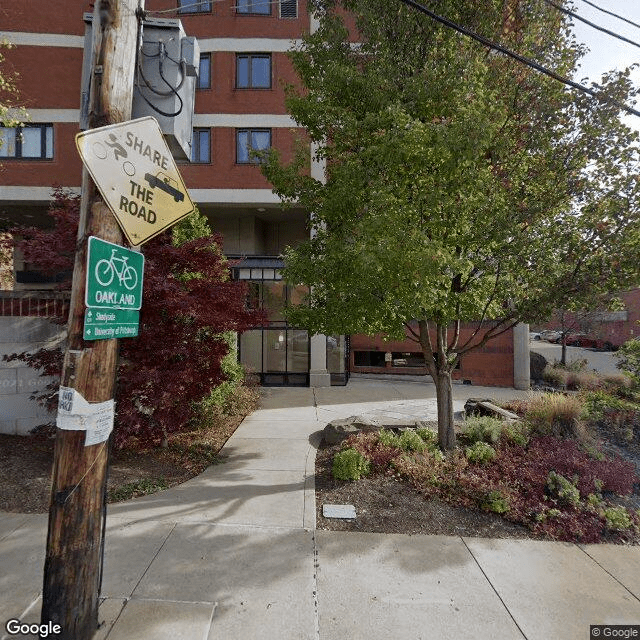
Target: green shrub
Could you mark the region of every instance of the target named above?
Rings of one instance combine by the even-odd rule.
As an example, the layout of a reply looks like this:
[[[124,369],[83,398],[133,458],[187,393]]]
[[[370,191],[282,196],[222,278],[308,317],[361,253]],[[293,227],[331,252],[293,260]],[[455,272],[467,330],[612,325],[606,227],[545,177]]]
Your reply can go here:
[[[488,416],[471,416],[462,424],[461,435],[470,445],[479,442],[494,444],[498,442],[502,433],[504,422],[500,419]]]
[[[578,489],[573,483],[563,476],[552,470],[547,477],[547,487],[552,495],[558,499],[563,503],[577,508],[580,504],[580,495]]]
[[[510,508],[508,497],[502,494],[502,492],[498,490],[493,490],[488,493],[482,503],[482,507],[487,510],[498,514],[502,514],[508,512]]]
[[[424,427],[416,428],[416,432],[427,446],[430,450],[438,447],[438,434],[434,430]]]
[[[417,432],[411,429],[407,429],[400,434],[398,441],[401,448],[406,451],[414,451],[420,453],[424,452],[427,448],[427,445]]]
[[[583,412],[581,401],[575,397],[552,393],[539,396],[531,401],[525,414],[525,424],[533,435],[548,435],[560,438],[568,438],[585,439],[588,434],[581,419]]]
[[[622,411],[635,408],[633,404],[609,393],[601,390],[590,392],[584,395],[584,404],[587,417],[595,421],[600,421],[604,419],[605,415],[608,411]]]
[[[589,493],[586,499],[587,506],[595,510],[595,511],[599,511],[603,505],[603,501],[601,495],[597,494]]]
[[[360,452],[353,448],[349,448],[338,453],[334,456],[332,469],[332,473],[335,478],[341,480],[358,480],[363,476],[370,474],[370,463]]]
[[[628,512],[625,507],[621,506],[616,507],[611,507],[604,509],[603,514],[608,529],[616,531],[622,531],[631,528],[632,522]]]
[[[619,361],[617,365],[619,369],[626,373],[636,385],[640,385],[640,339],[636,338],[625,342],[615,354]]]
[[[400,440],[399,436],[392,431],[388,429],[381,429],[378,433],[378,438],[380,443],[386,446],[398,448],[402,448],[400,444]]]
[[[517,422],[508,422],[504,424],[502,431],[504,437],[511,442],[522,447],[526,447],[529,441],[528,429],[523,423]]]
[[[465,448],[465,457],[471,462],[483,464],[491,462],[496,456],[496,450],[490,445],[482,441],[478,441],[471,446]]]

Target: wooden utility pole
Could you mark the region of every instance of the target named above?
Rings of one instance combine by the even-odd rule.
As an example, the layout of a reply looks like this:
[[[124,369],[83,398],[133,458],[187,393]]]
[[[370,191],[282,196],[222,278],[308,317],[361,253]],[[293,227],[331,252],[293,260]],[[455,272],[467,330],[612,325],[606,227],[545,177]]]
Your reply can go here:
[[[60,625],[62,631],[55,637],[67,640],[89,640],[95,633],[98,623],[98,601],[101,575],[108,441],[85,446],[86,431],[57,428],[47,542],[44,572],[42,622]],[[113,399],[118,352],[118,339],[83,341],[84,304],[88,237],[92,235],[122,245],[123,236],[114,217],[101,198],[87,171],[83,169],[81,206],[68,327],[68,342],[60,384],[73,390],[89,403],[100,403]],[[92,26],[92,69],[89,102],[89,129],[130,120],[131,115],[138,34],[138,16],[142,10],[143,0],[96,0]]]

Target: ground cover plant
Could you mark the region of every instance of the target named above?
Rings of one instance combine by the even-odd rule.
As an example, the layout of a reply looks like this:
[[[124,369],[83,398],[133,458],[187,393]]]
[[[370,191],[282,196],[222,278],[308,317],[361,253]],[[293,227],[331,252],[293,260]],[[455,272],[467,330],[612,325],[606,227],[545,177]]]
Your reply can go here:
[[[340,482],[356,484],[363,477],[384,476],[406,482],[428,500],[445,501],[449,506],[486,512],[526,529],[532,537],[586,543],[601,542],[640,544],[640,468],[633,461],[611,453],[598,438],[604,428],[615,438],[621,424],[633,423],[633,441],[640,440],[640,432],[636,431],[640,409],[638,398],[630,399],[628,386],[618,381],[602,384],[608,391],[584,391],[574,395],[544,394],[509,404],[509,408],[521,415],[521,421],[513,423],[486,416],[473,416],[457,427],[459,447],[444,455],[439,448],[436,432],[425,428],[396,431],[390,429],[355,435],[344,441],[334,460],[345,457],[352,461],[350,469],[340,466]]]

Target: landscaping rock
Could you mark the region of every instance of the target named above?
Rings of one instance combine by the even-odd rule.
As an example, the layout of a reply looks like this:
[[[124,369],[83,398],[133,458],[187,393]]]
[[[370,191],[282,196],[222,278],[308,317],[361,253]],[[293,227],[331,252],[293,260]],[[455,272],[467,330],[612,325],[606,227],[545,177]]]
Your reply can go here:
[[[531,380],[535,381],[539,381],[543,379],[543,372],[548,363],[547,359],[541,354],[531,350],[530,355],[530,376]]]
[[[360,415],[341,419],[336,419],[332,421],[324,428],[323,432],[324,442],[330,445],[338,444],[351,435],[364,431],[378,431],[383,427],[377,420],[364,416]]]
[[[509,420],[520,420],[517,415],[498,406],[490,399],[469,398],[465,404],[465,411],[467,415],[486,415]]]

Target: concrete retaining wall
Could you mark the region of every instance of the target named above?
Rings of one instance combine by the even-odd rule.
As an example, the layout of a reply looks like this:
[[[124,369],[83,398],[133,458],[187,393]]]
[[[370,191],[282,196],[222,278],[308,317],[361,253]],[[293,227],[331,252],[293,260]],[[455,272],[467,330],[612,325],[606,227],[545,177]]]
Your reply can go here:
[[[55,420],[55,416],[46,412],[36,401],[29,399],[33,394],[44,389],[51,378],[41,377],[37,371],[26,366],[20,362],[3,362],[1,356],[26,351],[34,351],[44,346],[58,344],[64,340],[65,328],[45,318],[33,317],[0,317],[0,433],[25,435],[36,426]]]

